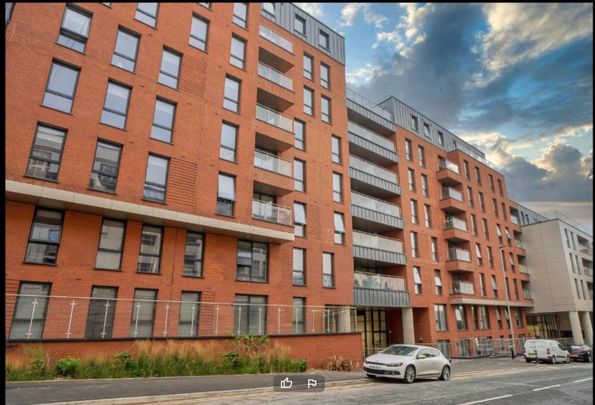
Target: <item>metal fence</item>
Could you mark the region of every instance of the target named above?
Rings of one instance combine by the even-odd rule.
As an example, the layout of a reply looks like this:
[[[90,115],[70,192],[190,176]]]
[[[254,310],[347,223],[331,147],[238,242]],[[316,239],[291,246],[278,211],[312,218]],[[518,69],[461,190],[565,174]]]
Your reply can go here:
[[[264,297],[244,296],[245,302],[224,303],[202,302],[190,295],[183,301],[170,301],[146,299],[100,298],[22,294],[6,294],[5,333],[10,341],[61,339],[91,339],[96,340],[126,338],[209,337],[243,335],[290,335],[347,333],[356,331],[356,308],[347,306],[277,305],[266,304]]]

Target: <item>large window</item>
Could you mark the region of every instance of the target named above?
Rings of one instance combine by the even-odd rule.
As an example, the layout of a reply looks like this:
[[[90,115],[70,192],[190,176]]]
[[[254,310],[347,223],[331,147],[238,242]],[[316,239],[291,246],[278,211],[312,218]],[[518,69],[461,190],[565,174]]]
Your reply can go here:
[[[478,325],[480,330],[481,329],[488,329],[490,328],[489,321],[489,316],[487,310],[485,306],[482,305],[477,307]]]
[[[297,159],[294,160],[294,165],[293,169],[294,173],[294,189],[297,191],[305,192],[305,162]]]
[[[305,123],[299,120],[294,120],[294,147],[303,150],[305,149]]]
[[[415,177],[415,173],[412,169],[408,169],[408,183],[409,191],[415,192],[416,190]]]
[[[25,262],[29,263],[46,264],[56,264],[58,248],[60,243],[62,227],[62,212],[38,208],[35,215],[31,229],[26,253]]]
[[[268,260],[268,244],[262,243],[238,240],[237,257],[237,280],[244,281],[263,282],[267,282]]]
[[[64,112],[71,113],[79,74],[79,69],[54,61],[52,65],[42,104],[44,106]]]
[[[407,139],[405,139],[405,148],[406,158],[408,161],[412,161],[412,144],[411,140]]]
[[[485,275],[482,273],[480,273],[480,277],[479,280],[481,296],[486,297],[487,295],[486,287],[485,282]]]
[[[137,8],[135,16],[135,19],[155,28],[158,11],[159,3],[137,3]]]
[[[122,28],[118,30],[114,51],[112,57],[112,65],[119,67],[130,72],[134,72],[137,55],[139,41],[140,39],[138,35]]]
[[[10,335],[9,339],[38,339],[42,338],[47,309],[48,299],[51,288],[51,283],[20,282],[19,290],[11,326]]]
[[[344,244],[345,242],[345,234],[344,217],[342,213],[339,213],[335,212],[334,215],[334,243],[339,244]]]
[[[230,64],[244,70],[245,60],[245,55],[246,41],[236,36],[232,36],[231,41]]]
[[[323,253],[323,287],[330,288],[334,287],[334,255],[331,253]]]
[[[330,99],[324,96],[321,96],[321,115],[322,121],[329,123],[331,122],[331,103]]]
[[[178,85],[179,75],[182,56],[174,51],[164,48],[163,50],[159,76],[157,81],[162,84],[172,88],[177,89]]]
[[[200,303],[200,292],[190,292],[184,291],[181,293],[180,314],[178,329],[178,336],[185,337],[189,337],[198,336],[199,315]]]
[[[423,167],[425,166],[425,152],[423,147],[418,145],[418,157],[419,165]],[[423,124],[426,125],[428,124]]]
[[[223,104],[223,108],[227,109],[234,112],[239,112],[240,91],[241,83],[240,81],[229,76],[226,76],[225,83],[224,97]]]
[[[148,159],[146,177],[145,181],[143,198],[149,200],[159,202],[165,202],[166,196],[166,190],[169,160],[165,158],[158,157],[153,155],[149,155]]]
[[[492,286],[494,297],[497,298],[498,296],[498,288],[496,278],[493,274],[491,277],[492,282]]]
[[[417,201],[415,200],[410,200],[411,221],[414,224],[418,224],[419,220],[418,220]]]
[[[236,295],[234,307],[234,318],[233,335],[265,335],[267,332],[266,328],[267,320],[267,309],[266,305],[267,301],[267,296],[241,295]]]
[[[57,181],[60,167],[61,158],[66,132],[64,131],[52,128],[42,125],[38,125],[37,130],[31,151],[26,173],[26,176],[53,181]]]
[[[309,115],[313,115],[314,114],[313,109],[313,90],[310,89],[306,87],[304,87],[303,96],[303,112]]]
[[[432,224],[431,217],[431,212],[430,205],[424,204],[425,221],[425,225],[427,228],[431,228]]]
[[[330,88],[330,79],[329,74],[330,70],[329,66],[323,63],[321,63],[320,68],[320,76],[321,86],[328,89]]]
[[[422,191],[422,195],[426,197],[429,197],[429,192],[427,175],[421,174],[421,181]]]
[[[163,229],[160,227],[151,226],[147,225],[143,225],[141,237],[141,242],[137,270],[138,272],[145,273],[160,274],[160,260],[162,237]]]
[[[100,191],[115,193],[116,189],[122,146],[103,141],[98,141],[97,144],[89,184],[89,188]]]
[[[100,269],[116,270],[120,269],[124,241],[125,227],[125,222],[108,219],[103,219],[98,250],[96,258],[95,268]]]
[[[466,314],[465,307],[462,305],[454,305],[456,324],[457,330],[460,331],[465,330],[467,329]]]
[[[419,253],[417,243],[417,233],[415,232],[411,232],[410,235],[411,249],[412,257],[415,258],[419,257]]]
[[[440,270],[436,270],[434,271],[435,289],[435,295],[438,296],[442,296],[442,283]]]
[[[218,179],[218,189],[217,202],[216,213],[222,215],[233,216],[234,212],[235,198],[235,177],[228,175],[220,173]]]
[[[307,220],[306,217],[306,207],[304,203],[294,202],[294,230],[295,236],[305,237]]]
[[[303,59],[303,74],[305,78],[312,80],[313,76],[313,59],[310,55],[304,54]]]
[[[319,46],[326,50],[329,50],[329,42],[330,44],[329,38],[329,34],[321,30],[319,32]]]
[[[116,307],[117,287],[105,287],[93,286],[90,299],[86,323],[85,339],[108,339],[112,337],[115,309]]]
[[[303,35],[305,35],[306,25],[306,20],[300,16],[296,15],[295,14],[294,23],[294,31],[295,31]]]
[[[66,7],[57,43],[80,52],[84,52],[88,38],[91,21],[91,14],[78,8],[77,8],[70,5]]]
[[[130,336],[135,338],[140,337],[152,337],[155,315],[156,301],[157,295],[157,290],[149,289],[135,289],[133,306],[132,309],[132,318],[130,328]]]
[[[413,269],[414,289],[414,293],[417,294],[421,294],[422,292],[422,283],[420,271],[420,267],[414,266]]]
[[[340,164],[341,162],[341,146],[340,142],[341,142],[339,137],[333,135],[331,139],[332,139],[332,162]]]
[[[432,259],[434,262],[438,262],[439,261],[438,250],[438,242],[436,237],[431,237],[431,247]]]
[[[236,160],[236,144],[238,127],[224,122],[222,123],[221,136],[221,142],[219,154],[220,158],[225,160],[234,161]]]
[[[435,319],[435,330],[438,331],[447,331],[447,325],[446,312],[445,305],[436,304],[434,305]]]
[[[101,120],[102,123],[119,128],[124,129],[126,125],[127,114],[130,94],[132,89],[109,80]]]
[[[293,327],[292,329],[294,334],[303,334],[305,330],[305,298],[301,298],[293,297],[292,323]]]
[[[192,19],[191,33],[190,34],[189,44],[203,51],[207,51],[207,43],[209,23],[208,21],[196,15],[194,15]]]
[[[333,172],[333,201],[338,202],[342,202],[343,200],[342,183],[342,175],[338,173]]]
[[[204,243],[203,235],[191,232],[187,232],[186,236],[186,240],[184,260],[184,265],[183,276],[202,277],[202,263]]]
[[[243,28],[247,28],[248,3],[234,3],[233,16],[232,20],[234,24],[238,25]]]
[[[293,285],[305,285],[306,282],[305,277],[305,249],[293,248]]]
[[[151,138],[163,141],[171,144],[176,106],[175,104],[161,99],[156,99],[154,115],[151,134]]]

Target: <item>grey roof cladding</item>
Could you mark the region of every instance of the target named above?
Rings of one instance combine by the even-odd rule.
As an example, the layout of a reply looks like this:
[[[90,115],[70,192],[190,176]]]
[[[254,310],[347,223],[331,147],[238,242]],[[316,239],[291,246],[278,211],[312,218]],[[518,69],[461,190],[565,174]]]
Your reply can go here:
[[[293,35],[299,38],[340,63],[345,66],[345,39],[339,34],[300,8],[291,3],[273,3],[275,7],[275,13],[274,17],[266,11],[261,8],[261,15],[267,18]],[[305,34],[302,34],[298,31],[294,30],[295,16],[300,16],[306,21]],[[321,31],[329,35],[329,49],[325,49],[319,45],[319,32]]]

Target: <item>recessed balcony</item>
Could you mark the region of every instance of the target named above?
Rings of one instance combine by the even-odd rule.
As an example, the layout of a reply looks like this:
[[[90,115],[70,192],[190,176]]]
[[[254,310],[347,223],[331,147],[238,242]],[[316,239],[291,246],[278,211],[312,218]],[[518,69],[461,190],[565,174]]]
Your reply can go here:
[[[471,282],[457,281],[453,281],[451,285],[451,294],[454,295],[475,295],[474,286],[475,285]]]
[[[292,176],[292,163],[268,152],[256,149],[254,153],[254,165],[257,169],[254,174],[255,187],[255,191],[261,192],[274,195],[283,195],[293,191],[294,187],[294,180]]]
[[[365,160],[349,155],[349,172],[351,180],[351,189],[366,194],[378,197],[386,197],[400,195],[401,191],[396,173],[390,171]]]
[[[467,226],[466,222],[456,217],[446,217],[444,225],[444,237],[445,239],[455,243],[469,240],[469,235],[467,230]]]
[[[253,200],[252,211],[252,218],[255,219],[287,226],[291,226],[291,208],[269,202],[258,200]]]
[[[368,161],[381,165],[388,165],[395,164],[399,162],[398,156],[396,152],[396,148],[394,143],[385,137],[371,131],[352,122],[348,122],[348,137],[350,144],[350,153],[357,155]]]
[[[295,94],[292,90],[293,86],[292,79],[270,66],[264,63],[259,61],[257,67],[258,77],[257,84],[259,93],[265,93],[274,104],[271,105],[279,105],[283,110],[295,103]],[[259,94],[259,101],[263,98],[262,94]]]
[[[440,208],[447,213],[452,214],[457,214],[466,211],[466,207],[463,201],[464,201],[462,193],[455,189],[451,187],[442,187],[442,198],[439,203]]]
[[[399,240],[366,233],[358,231],[353,231],[353,240],[352,244],[354,258],[360,259],[363,264],[375,265],[378,264],[386,264],[405,265],[407,261],[403,248],[403,243]]]
[[[346,89],[346,104],[348,111],[348,119],[361,125],[370,128],[375,132],[388,135],[394,134],[396,127],[393,121],[392,114],[378,106],[374,103],[361,95],[348,88]]]
[[[454,186],[462,183],[462,178],[460,174],[460,170],[457,164],[447,160],[440,160],[438,165],[437,178],[443,185]]]
[[[256,113],[255,130],[258,136],[262,138],[267,138],[266,143],[270,142],[277,150],[284,150],[293,147],[295,139],[293,131],[293,120],[277,111],[260,104],[256,104]]]
[[[261,41],[261,45],[264,45],[268,43],[276,45],[275,46],[270,48],[267,45],[266,49],[270,51],[271,49],[278,51],[281,49],[286,52],[293,54],[293,43],[281,35],[267,27],[261,24],[259,28],[259,36],[267,41]]]
[[[460,271],[473,272],[473,265],[471,261],[471,257],[470,252],[464,249],[456,248],[452,247],[448,249],[448,259],[446,263],[446,270],[455,272]]]
[[[359,306],[396,307],[409,307],[409,294],[407,290],[405,280],[401,277],[390,276],[372,273],[354,272],[354,305]]]
[[[354,229],[362,230],[368,232],[382,232],[394,229],[403,229],[404,225],[401,214],[401,210],[399,206],[362,194],[352,191],[351,196],[351,210],[353,225]]]

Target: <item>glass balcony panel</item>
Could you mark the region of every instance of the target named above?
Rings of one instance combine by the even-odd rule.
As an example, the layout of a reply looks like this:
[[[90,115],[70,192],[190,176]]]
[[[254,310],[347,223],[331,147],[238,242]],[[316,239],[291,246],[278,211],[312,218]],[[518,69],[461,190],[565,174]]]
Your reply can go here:
[[[255,150],[254,163],[255,167],[261,168],[267,170],[286,176],[291,177],[292,175],[292,163],[269,153],[259,150]]]
[[[401,277],[390,276],[372,273],[354,272],[354,287],[359,288],[379,289],[383,290],[402,291],[406,291],[405,280]]]
[[[293,120],[279,113],[264,106],[257,104],[256,109],[256,118],[269,124],[277,127],[289,132],[293,132]]]
[[[292,79],[275,69],[261,62],[258,62],[258,75],[287,89],[292,91]]]
[[[388,215],[396,217],[401,218],[401,210],[399,206],[392,204],[358,193],[352,191],[351,195],[352,197],[352,205],[354,205],[375,211]]]
[[[353,231],[353,245],[365,247],[399,253],[403,254],[403,245],[402,241],[394,239],[383,237],[376,235],[357,231]]]
[[[374,164],[358,158],[350,154],[350,161],[349,163],[350,167],[384,180],[398,185],[398,182],[396,174],[391,172],[388,170]]]

